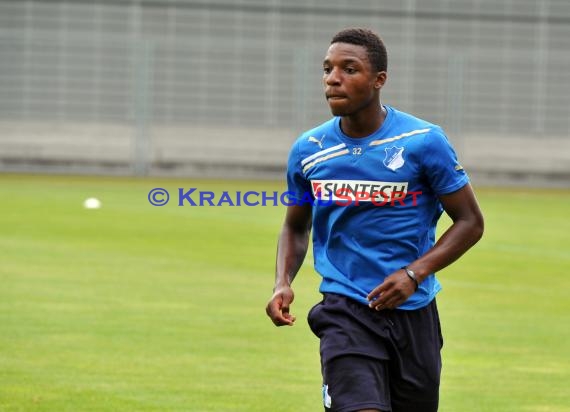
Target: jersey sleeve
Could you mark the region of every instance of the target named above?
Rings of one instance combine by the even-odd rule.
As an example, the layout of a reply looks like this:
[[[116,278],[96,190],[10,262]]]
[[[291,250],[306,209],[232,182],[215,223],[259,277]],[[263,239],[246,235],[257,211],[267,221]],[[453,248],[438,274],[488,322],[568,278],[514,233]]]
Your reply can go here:
[[[310,182],[305,177],[302,171],[302,167],[299,152],[298,141],[292,147],[289,154],[287,170],[287,185],[289,194],[298,202],[302,201],[307,194],[307,193],[311,193],[310,186]]]
[[[457,156],[446,136],[440,128],[437,128],[426,135],[425,148],[423,156],[423,172],[427,178],[429,184],[436,194],[441,195],[449,194],[458,190],[468,183],[469,179],[465,171],[458,161]]]

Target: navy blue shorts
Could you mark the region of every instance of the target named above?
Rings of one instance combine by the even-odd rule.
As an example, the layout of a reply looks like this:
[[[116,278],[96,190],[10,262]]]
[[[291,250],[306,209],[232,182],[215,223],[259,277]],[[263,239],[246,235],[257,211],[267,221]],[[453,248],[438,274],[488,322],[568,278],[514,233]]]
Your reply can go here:
[[[323,300],[312,308],[308,315],[309,326],[315,335],[319,337],[323,380],[323,401],[327,412],[351,412],[363,409],[377,409],[381,411],[404,412],[435,412],[438,408],[441,367],[441,350],[443,343],[438,313],[435,299],[425,307],[417,310],[386,310],[378,311],[344,296],[325,293]]]

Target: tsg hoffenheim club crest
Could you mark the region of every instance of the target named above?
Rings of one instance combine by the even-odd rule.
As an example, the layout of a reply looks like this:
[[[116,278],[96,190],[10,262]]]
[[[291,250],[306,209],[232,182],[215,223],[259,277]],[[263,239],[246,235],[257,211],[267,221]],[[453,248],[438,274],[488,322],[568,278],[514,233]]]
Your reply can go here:
[[[405,164],[402,154],[405,148],[401,147],[393,146],[394,147],[385,148],[386,155],[383,164],[388,168],[394,171],[399,168]]]

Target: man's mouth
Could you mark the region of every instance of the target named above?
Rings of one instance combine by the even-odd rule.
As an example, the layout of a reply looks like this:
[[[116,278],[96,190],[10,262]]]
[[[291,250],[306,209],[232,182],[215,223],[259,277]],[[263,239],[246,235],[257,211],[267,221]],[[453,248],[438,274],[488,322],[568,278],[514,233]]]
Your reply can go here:
[[[346,96],[342,95],[327,95],[327,100],[337,100],[346,99]]]

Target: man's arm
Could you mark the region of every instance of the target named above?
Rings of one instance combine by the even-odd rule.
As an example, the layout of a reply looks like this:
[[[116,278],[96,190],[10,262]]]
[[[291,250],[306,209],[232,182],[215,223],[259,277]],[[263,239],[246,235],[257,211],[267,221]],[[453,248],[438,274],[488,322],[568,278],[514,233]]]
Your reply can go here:
[[[311,216],[312,206],[309,204],[299,206],[288,206],[285,221],[278,242],[274,293],[266,307],[267,314],[276,326],[293,325],[296,318],[289,313],[289,308],[294,298],[294,294],[292,289],[291,284],[302,264],[308,248],[310,229],[311,231]]]
[[[444,268],[456,260],[475,244],[482,236],[484,228],[484,220],[471,186],[468,184],[461,189],[451,194],[440,196],[440,200],[446,212],[454,222],[428,252],[417,260],[409,263],[408,268],[415,273],[418,283],[422,282],[428,275]],[[405,302],[415,291],[415,283],[408,276],[404,270],[398,270],[386,278],[384,282],[372,291],[367,297],[371,302],[370,306],[378,310],[395,308]]]

